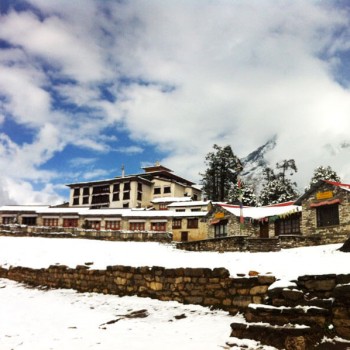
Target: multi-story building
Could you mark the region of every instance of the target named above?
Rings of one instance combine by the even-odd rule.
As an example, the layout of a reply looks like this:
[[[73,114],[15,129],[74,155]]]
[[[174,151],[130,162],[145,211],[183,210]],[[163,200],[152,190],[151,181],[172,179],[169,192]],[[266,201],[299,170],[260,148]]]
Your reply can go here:
[[[157,163],[153,166],[143,168],[145,172],[140,174],[122,176],[104,180],[69,184],[66,186],[70,187],[70,192],[69,207],[107,208],[135,208],[148,207],[152,205],[152,200],[164,197],[188,197],[194,200],[200,200],[201,196],[201,190],[195,187],[194,183],[179,176],[173,173],[173,171]]]

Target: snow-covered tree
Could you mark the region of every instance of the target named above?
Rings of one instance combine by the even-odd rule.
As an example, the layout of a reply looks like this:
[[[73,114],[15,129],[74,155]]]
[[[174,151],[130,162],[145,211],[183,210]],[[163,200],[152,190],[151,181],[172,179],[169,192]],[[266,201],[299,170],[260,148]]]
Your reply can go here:
[[[334,170],[329,166],[326,167],[322,166],[318,166],[314,171],[313,176],[310,181],[309,186],[305,187],[305,191],[309,190],[310,188],[320,180],[328,180],[337,182],[341,182],[340,178]]]
[[[202,176],[201,184],[203,185],[203,190],[209,199],[215,201],[228,201],[230,198],[230,194],[233,184],[237,183],[237,178],[242,169],[242,165],[240,160],[233,152],[230,146],[221,147],[215,144],[213,145],[213,151],[208,153],[205,159],[205,161],[207,168],[205,172]]]
[[[236,203],[240,202],[240,194],[242,198],[242,204],[245,206],[258,206],[258,199],[252,186],[244,182],[241,182],[241,185],[239,189],[238,183],[234,184],[232,188],[232,191],[230,195],[230,202],[232,203]]]
[[[276,204],[284,202],[295,199],[298,195],[296,183],[291,181],[287,176],[287,172],[290,171],[289,175],[293,175],[298,170],[293,159],[289,160],[284,160],[276,164],[276,172],[270,168],[266,168],[263,173],[265,182],[259,196],[259,202],[263,205]]]

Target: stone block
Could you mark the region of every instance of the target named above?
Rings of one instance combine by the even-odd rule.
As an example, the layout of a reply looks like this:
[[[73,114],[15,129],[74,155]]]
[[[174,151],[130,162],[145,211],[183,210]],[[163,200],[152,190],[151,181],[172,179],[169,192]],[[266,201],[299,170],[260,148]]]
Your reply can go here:
[[[264,285],[260,285],[262,286],[256,286],[251,288],[250,291],[250,295],[264,295],[266,294],[268,290],[268,286]]]

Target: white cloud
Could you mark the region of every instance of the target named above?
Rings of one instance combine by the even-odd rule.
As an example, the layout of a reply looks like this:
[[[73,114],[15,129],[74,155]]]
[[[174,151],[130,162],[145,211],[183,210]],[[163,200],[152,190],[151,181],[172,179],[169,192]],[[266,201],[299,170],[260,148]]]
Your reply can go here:
[[[183,175],[197,181],[204,164],[204,157],[214,143],[232,146],[235,153],[243,157],[277,133],[278,146],[269,156],[272,164],[282,159],[295,158],[299,169],[297,179],[302,187],[312,175],[312,169],[321,164],[331,166],[350,182],[350,170],[347,165],[350,149],[342,146],[349,143],[350,118],[349,90],[336,80],[342,66],[339,54],[349,50],[349,16],[343,9],[332,7],[333,3],[296,1],[290,2],[262,1],[146,1],[122,2],[31,0],[31,4],[38,7],[44,15],[40,18],[31,11],[11,12],[1,16],[0,38],[13,46],[0,50],[0,114],[31,130],[33,141],[21,144],[2,134],[0,142],[0,166],[4,171],[3,176],[11,176],[16,181],[51,181],[60,174],[40,168],[57,153],[72,145],[97,152],[141,153],[143,148],[136,143],[148,143],[165,153],[164,163]],[[109,135],[120,128],[128,132],[136,144],[130,147],[118,146],[119,138]],[[95,170],[87,176],[102,176],[104,170]],[[108,90],[109,98],[104,98],[103,89]],[[27,194],[32,190],[26,182]]]

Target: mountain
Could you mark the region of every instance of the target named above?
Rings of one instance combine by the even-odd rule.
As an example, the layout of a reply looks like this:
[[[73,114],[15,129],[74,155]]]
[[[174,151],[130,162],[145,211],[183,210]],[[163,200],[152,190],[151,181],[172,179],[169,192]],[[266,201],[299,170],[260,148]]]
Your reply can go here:
[[[244,167],[241,176],[243,180],[248,183],[253,185],[255,193],[259,193],[261,189],[263,180],[263,170],[270,165],[265,159],[265,155],[276,147],[277,141],[277,134],[263,145],[259,147],[245,157],[241,159]]]

